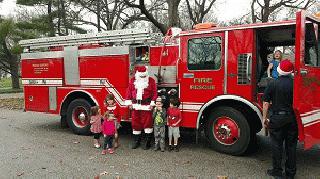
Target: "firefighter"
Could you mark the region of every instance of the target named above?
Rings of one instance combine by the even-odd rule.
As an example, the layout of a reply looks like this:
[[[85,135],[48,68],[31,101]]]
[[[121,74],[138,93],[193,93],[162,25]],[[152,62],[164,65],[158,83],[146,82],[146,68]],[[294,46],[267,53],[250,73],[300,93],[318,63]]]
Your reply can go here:
[[[155,101],[157,97],[157,89],[155,80],[149,76],[147,71],[147,67],[143,66],[138,66],[135,71],[135,75],[130,81],[127,90],[126,100],[125,102],[132,110],[132,125],[134,140],[132,147],[132,149],[136,149],[140,146],[141,138],[141,133],[143,129],[146,137],[146,142],[144,147],[145,151],[151,147],[152,134],[153,130],[152,109],[155,105]]]
[[[285,152],[286,156],[285,167],[285,173],[287,178],[294,178],[296,171],[296,150],[298,133],[298,129],[293,108],[293,80],[291,74],[293,71],[293,64],[287,59],[281,61],[277,69],[279,74],[279,78],[269,84],[265,90],[263,100],[263,119],[264,127],[269,129],[270,134],[273,165],[272,169],[267,170],[267,174],[276,178],[283,178],[283,171],[281,163],[282,161],[283,147],[283,143],[285,143]],[[266,117],[269,116],[269,119]]]

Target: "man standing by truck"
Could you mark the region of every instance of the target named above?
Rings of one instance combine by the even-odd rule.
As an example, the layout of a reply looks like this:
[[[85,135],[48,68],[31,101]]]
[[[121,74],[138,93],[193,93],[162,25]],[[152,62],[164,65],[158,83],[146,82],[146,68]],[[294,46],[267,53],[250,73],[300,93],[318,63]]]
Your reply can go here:
[[[143,129],[146,137],[146,142],[144,147],[147,151],[151,146],[152,133],[153,131],[152,109],[155,105],[155,101],[157,97],[157,88],[155,80],[153,78],[149,77],[147,69],[145,66],[138,66],[135,71],[135,75],[129,82],[126,99],[126,105],[130,106],[132,110],[132,121],[131,121],[133,132],[134,138],[134,142],[131,149],[135,149],[140,146],[141,138],[141,132]]]
[[[291,74],[293,71],[293,64],[288,59],[281,61],[277,69],[279,74],[279,78],[269,84],[266,89],[264,93],[263,104],[263,121],[265,128],[268,128],[270,133],[273,164],[273,169],[267,170],[267,174],[276,178],[282,178],[282,173],[283,171],[281,163],[282,162],[283,146],[283,142],[285,142],[285,151],[286,155],[285,168],[285,173],[287,178],[294,178],[296,171],[296,148],[297,144],[298,130],[294,112],[293,107],[293,80]],[[269,112],[270,119],[266,119]]]

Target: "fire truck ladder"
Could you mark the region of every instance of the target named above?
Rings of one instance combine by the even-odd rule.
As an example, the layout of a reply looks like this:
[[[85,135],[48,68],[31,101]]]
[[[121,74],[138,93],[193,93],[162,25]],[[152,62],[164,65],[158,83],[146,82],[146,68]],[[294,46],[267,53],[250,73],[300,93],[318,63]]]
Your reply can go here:
[[[86,44],[92,44],[105,43],[113,45],[137,44],[148,43],[156,43],[161,41],[162,35],[158,33],[152,33],[146,28],[142,29],[129,29],[115,30],[94,34],[83,34],[68,36],[51,37],[34,39],[26,40],[22,40],[18,43],[23,47],[30,49],[36,49],[45,47],[62,46],[74,46]]]

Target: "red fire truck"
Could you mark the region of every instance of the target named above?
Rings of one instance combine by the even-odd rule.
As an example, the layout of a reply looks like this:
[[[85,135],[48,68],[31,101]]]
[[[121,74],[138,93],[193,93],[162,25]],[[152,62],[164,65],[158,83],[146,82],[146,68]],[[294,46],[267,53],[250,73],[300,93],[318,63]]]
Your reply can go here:
[[[299,139],[307,149],[320,142],[320,62],[319,19],[308,15],[303,11],[297,13],[296,20],[224,27],[218,27],[206,24],[197,26],[191,30],[181,31],[176,28],[170,29],[165,37],[150,32],[146,29],[130,29],[109,31],[97,34],[92,34],[24,40],[19,43],[26,49],[21,56],[22,81],[24,86],[25,107],[26,111],[35,111],[61,115],[61,123],[67,122],[68,126],[77,134],[88,134],[90,126],[89,121],[89,108],[94,105],[104,106],[105,96],[110,93],[114,94],[116,101],[121,108],[122,121],[130,121],[130,110],[124,105],[126,89],[133,70],[135,66],[144,65],[148,66],[149,74],[157,80],[158,89],[176,89],[181,100],[182,126],[204,132],[214,150],[234,155],[239,155],[244,153],[250,145],[254,144],[256,133],[262,130],[262,97],[265,86],[265,74],[268,64],[268,54],[272,53],[275,47],[284,46],[290,46],[294,51],[294,56],[290,59],[295,63],[294,80],[294,106],[299,127]]]

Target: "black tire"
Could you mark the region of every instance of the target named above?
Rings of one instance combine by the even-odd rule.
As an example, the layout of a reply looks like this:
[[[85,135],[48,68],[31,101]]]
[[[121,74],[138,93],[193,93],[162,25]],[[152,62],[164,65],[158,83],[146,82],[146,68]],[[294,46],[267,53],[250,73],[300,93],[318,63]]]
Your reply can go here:
[[[239,111],[233,108],[229,107],[218,107],[213,110],[208,119],[205,128],[205,132],[206,136],[208,139],[211,147],[215,150],[219,152],[225,153],[233,155],[241,155],[245,153],[247,149],[250,142],[250,127],[248,123],[243,114]],[[235,122],[238,127],[240,132],[240,136],[238,138],[234,143],[230,144],[224,144],[218,141],[215,137],[213,132],[213,128],[216,121],[219,117],[223,117],[224,116],[230,118]]]
[[[256,133],[251,133],[250,141],[247,149],[245,153],[243,154],[248,155],[253,154],[257,152],[258,151],[259,151],[258,139]]]
[[[65,115],[61,116],[60,124],[61,128],[69,128],[67,121],[67,117],[68,116]]]
[[[83,99],[74,99],[69,105],[67,111],[67,121],[68,125],[75,134],[84,135],[89,135],[91,134],[90,129],[90,125],[89,121],[88,124],[84,126],[80,127],[74,123],[73,118],[73,112],[77,107],[81,107],[85,109],[87,115],[86,116],[86,120],[90,120],[89,117],[90,108],[91,106],[89,102]]]

